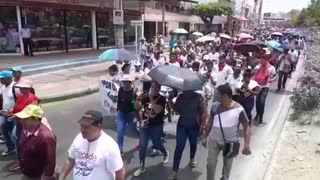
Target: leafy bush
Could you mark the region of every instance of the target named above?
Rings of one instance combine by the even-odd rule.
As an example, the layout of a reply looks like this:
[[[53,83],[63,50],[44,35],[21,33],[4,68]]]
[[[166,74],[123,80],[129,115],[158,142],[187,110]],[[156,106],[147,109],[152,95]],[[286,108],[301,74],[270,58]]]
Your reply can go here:
[[[300,115],[306,112],[310,112],[315,110],[319,107],[320,103],[320,47],[319,45],[315,45],[309,47],[307,52],[306,53],[307,58],[304,63],[304,72],[302,75],[299,79],[299,83],[300,83],[298,88],[294,89],[293,94],[290,98],[290,99],[292,103],[292,108],[294,109],[295,113],[296,114],[295,119],[299,119]]]
[[[302,86],[302,87],[294,89],[293,94],[290,98],[290,99],[292,103],[292,108],[297,111],[308,111],[313,110],[319,107],[320,101],[320,89],[316,87],[308,87]]]

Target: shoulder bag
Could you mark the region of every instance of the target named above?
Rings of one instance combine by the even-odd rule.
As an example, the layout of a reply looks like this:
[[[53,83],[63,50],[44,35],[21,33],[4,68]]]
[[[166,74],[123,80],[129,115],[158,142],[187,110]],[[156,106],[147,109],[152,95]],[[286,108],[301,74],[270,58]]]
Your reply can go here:
[[[240,146],[240,142],[239,141],[235,142],[226,142],[226,141],[223,129],[221,119],[219,111],[218,113],[220,128],[224,142],[223,155],[225,157],[232,158],[236,157],[239,153]]]

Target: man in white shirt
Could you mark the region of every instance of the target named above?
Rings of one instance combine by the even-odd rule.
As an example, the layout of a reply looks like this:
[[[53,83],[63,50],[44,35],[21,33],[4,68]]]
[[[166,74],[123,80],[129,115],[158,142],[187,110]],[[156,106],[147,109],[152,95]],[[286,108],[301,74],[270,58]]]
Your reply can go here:
[[[77,135],[68,151],[69,157],[64,167],[61,175],[63,180],[65,180],[72,169],[73,169],[73,180],[125,180],[125,171],[119,148],[116,142],[108,135],[102,130],[102,125],[103,117],[101,112],[93,110],[90,110],[85,113],[79,121],[81,133]]]
[[[140,62],[136,62],[135,65],[135,71],[133,73],[134,81],[133,85],[134,83],[134,87],[140,91],[143,91],[143,81],[142,83],[141,79],[144,73],[141,69],[141,65]]]
[[[12,77],[13,79],[13,76],[12,71],[5,70],[7,71],[2,71],[0,74],[0,78],[2,86],[2,98],[3,100],[2,109],[0,112],[0,120],[2,132],[6,141],[7,151],[1,153],[1,156],[6,156],[11,154],[15,152],[15,147],[14,142],[13,142],[11,137],[12,131],[14,127],[14,122],[8,121],[9,116],[10,118],[10,113],[15,105],[15,99],[13,93],[13,87],[14,83]]]
[[[214,65],[217,65],[219,60],[220,53],[219,52],[219,47],[215,48],[217,49],[213,48],[212,47],[212,52],[209,53],[209,59],[214,62]]]
[[[24,52],[25,56],[33,56],[33,50],[31,36],[31,31],[27,24],[25,24],[21,30],[20,34],[22,38],[24,47]]]
[[[226,64],[226,55],[223,53],[222,53],[219,58],[219,63],[215,68],[217,76],[217,80],[216,87],[217,87],[226,83],[227,82],[227,78],[232,74],[233,74],[233,68]]]

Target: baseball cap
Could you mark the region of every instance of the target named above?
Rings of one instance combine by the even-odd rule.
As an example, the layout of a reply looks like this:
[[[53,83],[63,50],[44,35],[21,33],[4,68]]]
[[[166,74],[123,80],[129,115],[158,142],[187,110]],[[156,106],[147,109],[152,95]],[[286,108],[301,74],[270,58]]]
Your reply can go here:
[[[34,105],[30,105],[26,106],[23,110],[23,111],[20,112],[15,114],[18,118],[25,119],[31,117],[42,118],[44,113],[44,112],[40,106]]]
[[[97,122],[101,124],[103,120],[103,116],[101,112],[99,111],[94,110],[90,110],[88,111],[82,115],[81,119],[78,122],[81,124],[89,125],[93,123]]]
[[[32,82],[29,80],[24,80],[20,82],[13,86],[20,88],[32,88]]]
[[[12,67],[11,70],[12,71],[18,72],[22,72],[22,67],[20,66],[14,66],[16,67]]]
[[[133,65],[137,66],[141,66],[141,63],[138,61]]]
[[[0,73],[0,78],[13,78],[13,74],[12,71],[6,70],[2,71]]]
[[[133,80],[131,76],[127,74],[123,75],[123,76],[121,80],[122,81],[128,81],[132,82]]]

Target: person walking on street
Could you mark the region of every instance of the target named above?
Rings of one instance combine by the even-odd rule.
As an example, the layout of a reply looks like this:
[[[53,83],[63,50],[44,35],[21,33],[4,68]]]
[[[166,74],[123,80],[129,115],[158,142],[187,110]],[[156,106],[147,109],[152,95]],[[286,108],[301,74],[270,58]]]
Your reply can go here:
[[[294,62],[294,60],[292,60],[292,56],[289,53],[289,49],[285,49],[283,54],[279,57],[278,61],[279,67],[278,87],[277,92],[281,91],[282,87],[284,89],[286,88],[286,84],[288,76],[291,70],[291,66]]]
[[[26,107],[31,104],[35,105],[39,105],[38,104],[40,100],[32,91],[32,85],[31,81],[27,80],[23,80],[23,81],[14,85],[14,88],[19,88],[19,90],[20,94],[17,94],[17,100],[15,105],[10,115],[11,117],[8,119],[13,122],[14,122],[15,125],[12,134],[15,135],[16,144],[16,148],[17,158],[18,162],[15,163],[11,166],[9,168],[10,171],[14,171],[20,168],[20,163],[19,163],[21,159],[19,142],[22,130],[22,125],[20,121],[20,119],[15,117],[14,114],[21,112]]]
[[[120,87],[118,94],[117,108],[118,112],[117,117],[117,140],[121,154],[122,155],[124,155],[123,151],[124,141],[124,137],[127,126],[131,126],[130,127],[132,131],[137,133],[138,135],[136,128],[134,121],[133,121],[136,114],[135,102],[136,100],[136,92],[133,86],[132,82],[132,78],[128,75],[124,75],[122,79],[122,87]]]
[[[203,145],[208,148],[207,169],[207,180],[215,180],[216,169],[218,158],[221,151],[223,152],[223,168],[221,180],[229,180],[233,162],[233,159],[238,155],[240,147],[239,138],[240,137],[239,130],[239,124],[243,125],[244,131],[244,147],[241,154],[247,155],[251,155],[250,144],[250,133],[249,120],[242,106],[238,103],[232,100],[232,89],[228,84],[224,84],[217,88],[218,96],[217,94],[218,102],[214,103],[211,109],[210,116],[209,120],[206,126],[205,133],[202,142]]]
[[[41,122],[43,117],[43,110],[39,106],[35,105],[28,105],[24,110],[14,115],[22,120],[21,121],[23,129],[21,135],[19,143],[20,149],[20,161],[21,171],[23,175],[21,180],[51,180],[55,179],[56,154],[56,137],[50,129],[45,125]]]
[[[230,77],[227,78],[227,82],[230,86],[232,90],[233,94],[232,99],[237,102],[239,101],[239,94],[236,90],[236,89],[239,85],[241,82],[243,78],[243,76],[241,74],[241,67],[239,66],[235,66],[233,69],[234,74],[228,76]]]
[[[197,147],[197,139],[201,129],[203,128],[207,117],[207,108],[204,99],[202,95],[196,92],[192,91],[185,91],[179,95],[174,103],[172,99],[173,98],[169,98],[169,104],[174,111],[179,113],[179,117],[177,125],[176,146],[174,155],[173,170],[172,175],[171,173],[170,179],[177,179],[177,173],[179,169],[180,163],[187,139],[189,139],[190,147],[190,162],[189,164],[191,168],[196,168],[196,163],[195,159]]]
[[[13,76],[11,71],[6,70],[1,72],[0,73],[0,78],[2,86],[2,98],[3,100],[2,109],[0,112],[0,119],[1,129],[6,143],[7,149],[8,150],[1,153],[1,156],[7,156],[15,152],[15,146],[13,141],[11,137],[13,128],[14,128],[14,122],[8,120],[9,116],[10,118],[11,112],[12,110],[15,105],[15,99],[13,91],[14,91],[14,87]]]
[[[101,112],[93,110],[90,110],[83,114],[79,121],[81,133],[78,134],[71,145],[68,151],[68,159],[63,168],[61,175],[60,175],[62,180],[66,180],[69,173],[73,168],[73,180],[125,180],[125,171],[119,148],[116,142],[108,135],[102,130],[103,116]]]
[[[252,77],[251,70],[248,70],[244,72],[243,77],[243,82],[240,82],[237,87],[236,90],[239,94],[239,101],[238,101],[243,107],[248,117],[250,128],[252,124],[252,110],[254,107],[254,97],[258,95],[261,89],[257,82],[251,79]]]
[[[134,176],[139,176],[145,172],[145,161],[148,144],[149,139],[151,138],[154,148],[160,151],[164,155],[163,164],[168,163],[169,157],[169,153],[166,149],[162,143],[161,138],[163,129],[166,100],[166,98],[160,94],[161,85],[155,82],[153,82],[149,93],[145,93],[140,97],[137,98],[136,105],[137,109],[140,110],[143,108],[141,125],[140,130],[140,149],[139,153],[140,161],[140,165],[139,169],[134,172]]]
[[[256,98],[256,115],[254,119],[258,124],[258,126],[263,126],[264,124],[263,115],[264,117],[265,106],[266,100],[272,80],[273,82],[276,78],[276,72],[275,68],[271,65],[269,63],[270,55],[266,54],[261,57],[260,64],[256,66],[254,70],[253,71],[253,80],[254,80],[258,83],[261,88],[261,90]]]
[[[27,56],[33,56],[33,43],[31,37],[32,34],[30,29],[28,25],[26,23],[22,28],[20,33],[23,41],[24,51],[24,55]]]

